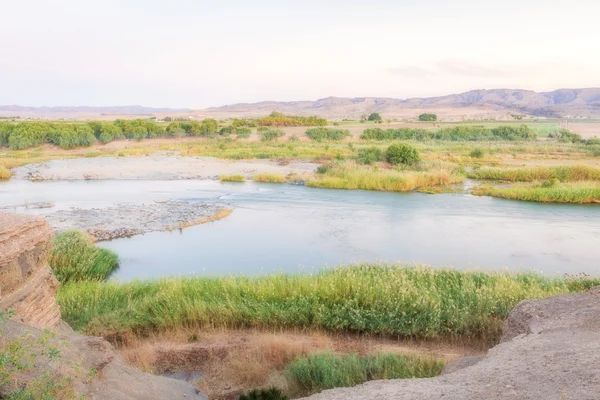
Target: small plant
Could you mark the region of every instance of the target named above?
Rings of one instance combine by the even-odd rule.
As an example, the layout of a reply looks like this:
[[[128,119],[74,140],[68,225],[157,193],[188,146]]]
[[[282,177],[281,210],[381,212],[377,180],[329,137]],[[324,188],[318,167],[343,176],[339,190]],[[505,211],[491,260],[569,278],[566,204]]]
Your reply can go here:
[[[231,175],[222,175],[219,177],[221,182],[243,182],[246,180],[245,176],[244,176],[240,174],[233,174]]]
[[[470,153],[470,157],[475,158],[483,158],[485,154],[484,154],[483,150],[479,148],[474,148]]]
[[[285,135],[285,134],[282,130],[275,128],[270,128],[262,132],[262,140],[265,141],[275,141],[279,138]]]
[[[250,128],[246,127],[237,127],[239,128],[235,128],[233,131],[237,136],[237,138],[249,138],[251,135],[252,131]]]
[[[359,149],[358,153],[356,157],[357,162],[368,165],[376,162],[383,161],[384,157],[382,150],[374,146],[369,148]]]
[[[388,163],[395,165],[403,164],[406,165],[413,165],[420,160],[420,156],[418,150],[412,146],[408,144],[402,143],[396,143],[398,144],[393,144],[388,147],[385,154],[385,158]]]
[[[257,182],[278,183],[285,183],[286,181],[286,177],[282,174],[272,173],[268,173],[267,172],[263,173],[255,174],[252,178],[253,180]]]
[[[240,395],[239,400],[288,400],[288,397],[284,396],[281,390],[277,388],[273,387],[267,390],[261,389],[257,389],[252,391],[245,394]]]

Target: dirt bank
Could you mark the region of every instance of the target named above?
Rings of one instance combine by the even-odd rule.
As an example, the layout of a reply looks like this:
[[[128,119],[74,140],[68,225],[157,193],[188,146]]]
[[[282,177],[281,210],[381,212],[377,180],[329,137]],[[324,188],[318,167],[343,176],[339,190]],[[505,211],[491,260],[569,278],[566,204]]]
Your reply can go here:
[[[220,175],[241,174],[249,177],[256,173],[263,172],[268,172],[288,174],[293,173],[301,174],[315,171],[318,164],[307,162],[292,162],[286,165],[280,165],[275,162],[266,160],[253,160],[239,161],[225,160],[209,157],[175,156],[163,156],[155,155],[136,157],[105,157],[57,160],[23,166],[12,169],[13,179],[48,180],[122,179],[127,180],[165,180],[188,179],[218,179]]]
[[[45,217],[56,233],[73,229],[85,231],[98,241],[115,239],[121,237],[128,237],[153,231],[160,231],[180,229],[187,227],[217,220],[226,217],[232,210],[223,205],[180,201],[166,201],[139,205],[123,204],[105,208],[84,209],[74,208],[67,210],[60,210]]]
[[[588,292],[556,296],[541,300],[520,302],[511,313],[505,325],[502,343],[490,350],[481,360],[471,359],[453,372],[436,378],[405,380],[373,381],[356,387],[328,390],[308,398],[312,400],[348,400],[391,399],[401,400],[466,399],[567,399],[588,400],[597,399],[600,392],[600,302],[600,286]]]

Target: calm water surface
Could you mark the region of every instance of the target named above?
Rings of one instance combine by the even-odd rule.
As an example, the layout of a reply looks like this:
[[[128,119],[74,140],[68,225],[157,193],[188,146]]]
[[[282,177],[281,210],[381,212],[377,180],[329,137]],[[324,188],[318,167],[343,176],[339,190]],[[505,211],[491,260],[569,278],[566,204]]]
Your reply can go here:
[[[319,189],[298,186],[254,183],[224,183],[209,181],[96,181],[46,182],[10,181],[0,184],[0,205],[51,200],[56,205],[50,210],[17,210],[41,214],[75,206],[85,208],[108,206],[117,203],[139,203],[170,199],[224,202],[235,208],[233,214],[225,220],[172,232],[157,232],[100,244],[120,254],[121,267],[113,277],[122,281],[172,276],[244,274],[257,275],[278,272],[298,272],[362,261],[420,263],[469,269],[536,269],[550,274],[585,272],[600,276],[600,206],[538,204],[458,194],[431,195],[416,193],[392,193]]]

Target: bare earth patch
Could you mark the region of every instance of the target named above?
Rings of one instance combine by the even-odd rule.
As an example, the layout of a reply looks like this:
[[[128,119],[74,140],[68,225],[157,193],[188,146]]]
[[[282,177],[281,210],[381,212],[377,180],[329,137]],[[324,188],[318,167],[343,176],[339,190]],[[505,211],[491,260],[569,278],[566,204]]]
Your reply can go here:
[[[313,172],[319,164],[307,162],[292,162],[286,165],[281,165],[273,161],[265,160],[254,160],[236,161],[219,159],[210,157],[176,156],[144,156],[140,157],[102,157],[60,160],[56,160],[19,167],[12,169],[13,179],[46,180],[80,180],[111,179],[134,180],[166,180],[189,179],[218,179],[220,175],[240,174],[249,177],[254,174],[266,172],[288,174],[300,174]]]

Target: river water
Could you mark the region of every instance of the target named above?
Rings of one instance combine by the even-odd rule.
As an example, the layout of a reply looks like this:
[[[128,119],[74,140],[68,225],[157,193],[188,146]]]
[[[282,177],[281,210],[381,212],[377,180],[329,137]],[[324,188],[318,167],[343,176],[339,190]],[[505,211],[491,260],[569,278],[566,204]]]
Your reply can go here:
[[[234,212],[225,220],[171,232],[159,232],[101,243],[119,254],[122,263],[112,278],[124,281],[172,276],[245,274],[257,275],[279,272],[312,272],[319,268],[359,262],[387,262],[420,263],[465,269],[509,270],[532,269],[554,274],[585,272],[600,276],[600,207],[596,206],[529,203],[460,194],[393,193],[320,189],[301,186],[253,183],[224,183],[212,181],[82,181],[34,182],[14,180],[0,184],[0,206],[51,200],[55,204],[51,209],[35,210],[21,208],[16,211],[42,214],[69,207],[92,208],[124,203],[147,203],[156,200],[186,200],[202,202],[223,202],[232,206]]]

